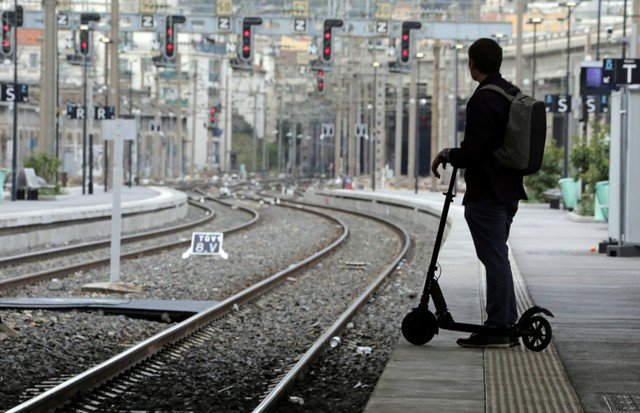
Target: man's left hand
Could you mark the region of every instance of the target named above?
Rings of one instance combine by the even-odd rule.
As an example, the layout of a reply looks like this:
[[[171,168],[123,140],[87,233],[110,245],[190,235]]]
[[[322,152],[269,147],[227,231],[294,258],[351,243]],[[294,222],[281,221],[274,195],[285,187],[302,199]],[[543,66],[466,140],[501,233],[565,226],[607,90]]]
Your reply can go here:
[[[449,157],[448,159],[450,149],[446,148],[439,152],[435,158],[434,159],[431,166],[431,170],[433,174],[436,178],[440,178],[440,175],[437,170],[440,164],[442,164],[444,169],[449,161]]]

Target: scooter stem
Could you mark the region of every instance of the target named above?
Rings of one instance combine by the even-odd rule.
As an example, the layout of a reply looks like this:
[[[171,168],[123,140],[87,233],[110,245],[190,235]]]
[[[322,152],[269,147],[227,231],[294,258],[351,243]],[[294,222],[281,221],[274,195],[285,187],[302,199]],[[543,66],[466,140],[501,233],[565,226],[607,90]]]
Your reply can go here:
[[[437,269],[437,261],[446,226],[446,222],[450,205],[453,201],[454,196],[453,194],[453,190],[455,183],[458,168],[454,167],[448,189],[445,194],[445,200],[433,251],[423,292],[421,299],[421,304],[428,304],[429,300],[430,285],[435,276],[435,273]]]

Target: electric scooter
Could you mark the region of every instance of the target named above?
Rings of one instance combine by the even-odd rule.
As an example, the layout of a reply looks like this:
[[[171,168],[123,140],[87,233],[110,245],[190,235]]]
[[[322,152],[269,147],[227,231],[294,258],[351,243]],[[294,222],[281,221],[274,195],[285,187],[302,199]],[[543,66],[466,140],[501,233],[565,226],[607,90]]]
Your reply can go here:
[[[533,351],[543,351],[549,344],[552,337],[552,331],[550,323],[541,314],[553,317],[552,313],[547,309],[536,306],[530,308],[523,313],[518,321],[514,326],[506,328],[489,327],[484,325],[468,324],[455,322],[448,308],[441,289],[435,276],[438,269],[437,261],[443,237],[450,204],[455,196],[453,192],[457,171],[454,167],[450,184],[445,194],[445,202],[429,267],[423,292],[419,305],[405,316],[402,323],[402,333],[406,340],[415,345],[422,345],[430,341],[441,329],[473,333],[483,333],[513,337],[521,337],[525,347]],[[429,310],[429,301],[431,297],[435,308],[435,314]]]

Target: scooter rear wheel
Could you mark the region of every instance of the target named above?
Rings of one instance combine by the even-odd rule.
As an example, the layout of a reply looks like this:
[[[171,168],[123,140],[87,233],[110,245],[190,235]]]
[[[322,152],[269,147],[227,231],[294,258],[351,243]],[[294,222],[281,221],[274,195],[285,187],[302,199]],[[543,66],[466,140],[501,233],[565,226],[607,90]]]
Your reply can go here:
[[[428,310],[425,309],[415,308],[404,317],[402,324],[402,333],[406,340],[415,345],[422,345],[430,341],[437,332],[438,330],[437,320],[434,314]]]
[[[538,352],[543,350],[550,344],[552,336],[552,331],[550,323],[542,316],[534,315],[528,319],[523,327],[526,332],[522,337],[525,347],[532,351]]]

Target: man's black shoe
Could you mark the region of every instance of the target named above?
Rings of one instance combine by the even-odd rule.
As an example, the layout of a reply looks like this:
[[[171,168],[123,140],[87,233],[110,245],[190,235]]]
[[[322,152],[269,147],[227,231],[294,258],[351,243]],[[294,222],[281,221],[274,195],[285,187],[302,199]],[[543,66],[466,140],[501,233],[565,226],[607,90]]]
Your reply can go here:
[[[457,344],[463,347],[472,348],[508,348],[512,346],[512,341],[508,336],[500,335],[494,335],[479,333],[474,333],[467,339],[458,339]]]

